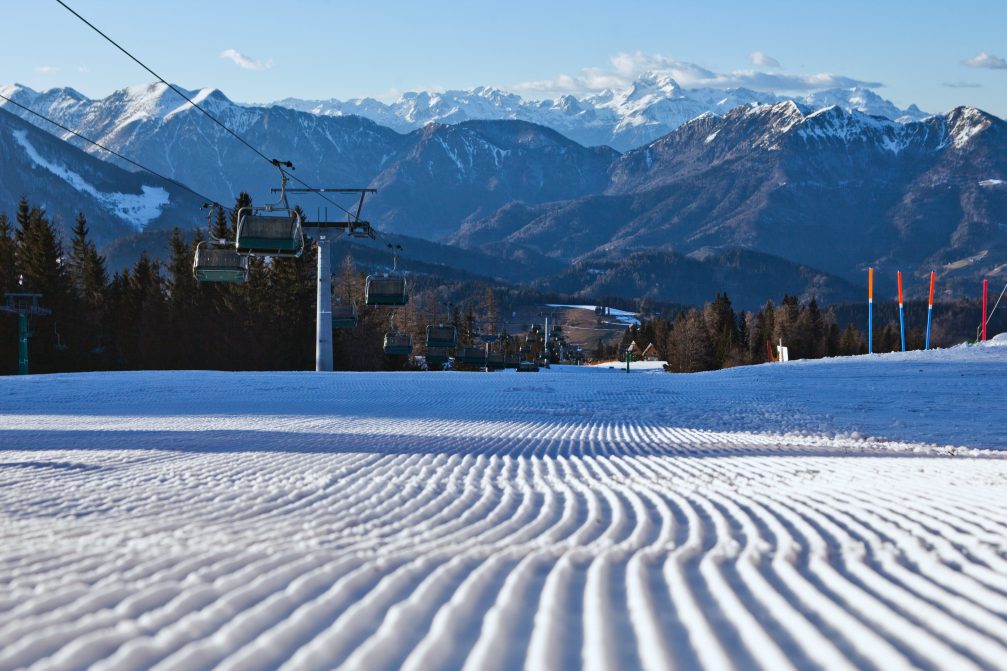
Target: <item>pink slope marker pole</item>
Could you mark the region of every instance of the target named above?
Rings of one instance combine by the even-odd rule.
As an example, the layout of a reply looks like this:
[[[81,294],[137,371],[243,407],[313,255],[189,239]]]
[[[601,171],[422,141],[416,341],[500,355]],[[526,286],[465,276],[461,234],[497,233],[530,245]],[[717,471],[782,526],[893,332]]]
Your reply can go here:
[[[988,288],[988,279],[983,279],[982,304],[982,332],[981,339],[984,343],[987,339],[987,310]]]

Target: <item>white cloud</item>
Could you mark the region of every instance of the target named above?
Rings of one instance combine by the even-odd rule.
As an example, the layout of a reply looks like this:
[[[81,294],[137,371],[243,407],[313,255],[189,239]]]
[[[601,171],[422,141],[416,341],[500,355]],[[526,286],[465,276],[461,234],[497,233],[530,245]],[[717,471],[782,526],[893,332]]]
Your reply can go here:
[[[1007,69],[1007,61],[1003,58],[992,55],[986,52],[981,52],[972,58],[963,61],[963,65],[975,68],[998,69]]]
[[[90,69],[88,67],[84,65],[80,65],[77,69],[80,74],[86,74],[90,73]]]
[[[268,69],[272,67],[272,60],[264,61],[257,61],[242,53],[234,49],[228,49],[220,53],[220,58],[231,60],[234,63],[243,69],[256,71]]]
[[[781,67],[780,61],[760,51],[755,51],[749,54],[749,60],[755,65],[766,67],[777,68]]]
[[[747,70],[718,73],[693,63],[672,59],[659,54],[648,54],[638,51],[633,53],[620,53],[612,57],[608,68],[585,68],[576,76],[562,74],[553,79],[525,82],[515,85],[514,90],[531,96],[586,95],[606,89],[622,89],[628,87],[634,79],[646,73],[670,77],[685,88],[707,88],[724,89],[741,87],[774,92],[799,91],[857,87],[876,88],[883,86],[880,82],[865,81],[830,73],[799,75],[786,75]]]
[[[36,66],[34,69],[35,72],[43,74],[52,74],[57,72],[59,70],[55,66],[43,65],[41,66]]]

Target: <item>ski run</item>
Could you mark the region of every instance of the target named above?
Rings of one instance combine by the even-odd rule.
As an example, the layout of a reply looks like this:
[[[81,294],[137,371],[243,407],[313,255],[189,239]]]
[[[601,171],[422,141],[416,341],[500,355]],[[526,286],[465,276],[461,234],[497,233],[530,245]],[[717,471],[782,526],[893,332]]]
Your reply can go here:
[[[964,346],[948,350],[766,365],[686,376],[613,367],[556,367],[536,373],[284,373],[126,372],[0,378],[0,669],[634,669],[993,669],[1007,666],[1007,421],[1007,347]]]

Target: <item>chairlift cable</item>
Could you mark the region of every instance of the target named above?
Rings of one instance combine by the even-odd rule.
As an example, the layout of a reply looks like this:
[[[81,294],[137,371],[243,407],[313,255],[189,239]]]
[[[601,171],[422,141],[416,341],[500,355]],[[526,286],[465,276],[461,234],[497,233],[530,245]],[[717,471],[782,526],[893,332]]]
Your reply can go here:
[[[354,216],[349,210],[312,187],[302,180],[280,167],[280,162],[275,159],[271,159],[218,119],[212,114],[193,100],[177,87],[158,74],[101,30],[61,0],[55,1],[153,76],[168,87],[187,102],[201,112],[224,130],[268,163],[277,167],[289,177],[350,216]],[[287,162],[288,168],[292,166]]]
[[[210,205],[218,207],[224,207],[212,199],[207,197],[175,179],[168,177],[93,140],[74,130],[63,125],[28,107],[0,93],[0,98],[17,107],[93,145],[140,169],[189,192],[204,201],[204,205]]]

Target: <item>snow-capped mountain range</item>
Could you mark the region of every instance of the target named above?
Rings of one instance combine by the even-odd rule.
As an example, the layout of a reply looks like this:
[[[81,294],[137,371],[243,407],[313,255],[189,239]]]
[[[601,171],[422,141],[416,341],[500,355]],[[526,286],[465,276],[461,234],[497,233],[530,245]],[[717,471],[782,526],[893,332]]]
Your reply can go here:
[[[741,88],[729,89],[683,89],[672,77],[650,73],[637,78],[627,89],[617,91],[607,90],[580,98],[570,95],[548,100],[526,100],[517,94],[490,87],[434,92],[408,92],[390,104],[371,98],[315,101],[287,98],[270,104],[322,115],[359,115],[400,132],[408,132],[431,123],[451,124],[469,120],[523,120],[552,128],[585,146],[608,145],[620,151],[636,148],[670,132],[690,120],[705,113],[724,114],[740,106],[770,104],[791,100],[814,110],[835,106],[897,121],[919,120],[928,116],[914,105],[902,110],[870,89],[861,88],[820,90],[797,98]]]
[[[746,101],[727,112],[725,99],[701,101],[693,90],[687,99],[696,106],[686,113],[686,95],[672,100],[642,86],[618,95],[621,110],[636,101],[642,118],[672,123],[674,109],[689,117],[672,131],[623,153],[606,146],[583,146],[553,128],[514,118],[433,123],[405,133],[353,114],[317,114],[276,106],[238,105],[214,88],[186,92],[267,155],[296,163],[296,176],[315,186],[371,186],[379,190],[367,203],[367,217],[384,233],[425,239],[443,259],[446,250],[475,259],[498,278],[506,276],[481,260],[520,269],[524,281],[547,277],[566,267],[584,271],[561,286],[592,280],[601,295],[610,290],[597,283],[603,263],[613,295],[638,292],[639,286],[619,290],[618,277],[651,281],[635,267],[667,265],[668,254],[697,255],[735,268],[780,267],[784,261],[858,282],[865,264],[911,272],[937,269],[965,281],[1005,273],[1007,192],[1007,133],[1003,120],[969,107],[915,121],[892,106],[887,116],[849,109],[854,92],[819,94],[810,102],[790,100]],[[166,87],[162,84],[125,88],[102,100],[91,100],[69,88],[39,93],[18,85],[0,88],[1,93],[225,204],[243,190],[264,204],[278,180],[275,170]],[[21,193],[70,213],[87,202],[88,190],[51,166],[72,166],[53,145],[40,162],[25,145],[40,147],[39,138],[12,132],[8,146],[47,181],[17,187],[0,206],[10,212]],[[197,203],[147,223],[123,221],[145,231],[198,224]],[[101,159],[109,156],[11,106],[0,106]],[[16,185],[24,170],[0,161],[0,186]],[[877,113],[884,102],[860,92],[858,100]],[[139,184],[97,192],[143,195]],[[778,295],[781,290],[767,280],[753,294]],[[318,198],[297,200],[315,218]],[[761,255],[726,256],[723,251],[741,248]],[[661,297],[675,301],[680,289],[670,285]],[[790,268],[788,277],[808,276],[807,271]]]

